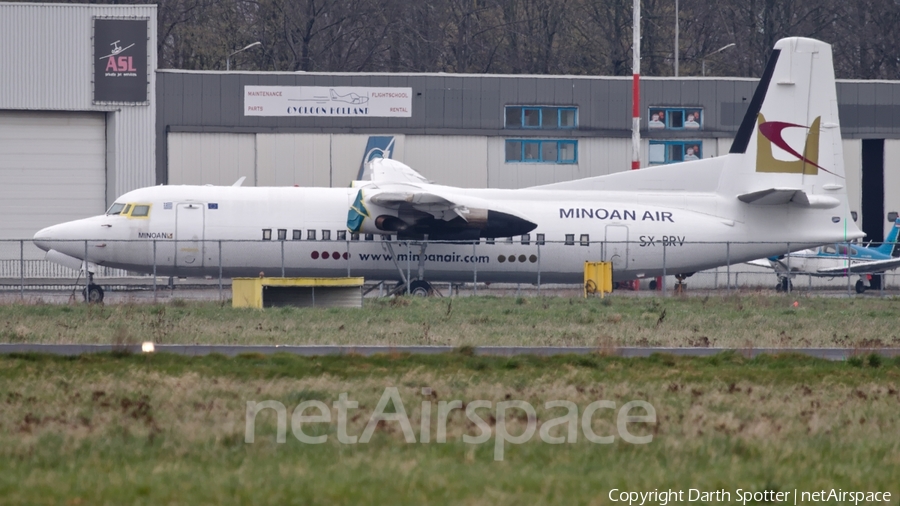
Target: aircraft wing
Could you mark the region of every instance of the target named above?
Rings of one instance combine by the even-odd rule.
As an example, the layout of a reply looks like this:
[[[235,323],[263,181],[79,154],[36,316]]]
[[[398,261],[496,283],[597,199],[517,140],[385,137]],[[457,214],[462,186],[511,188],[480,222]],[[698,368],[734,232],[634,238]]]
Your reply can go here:
[[[456,202],[447,196],[443,196],[433,191],[423,189],[410,185],[390,185],[388,186],[380,186],[381,191],[372,195],[368,201],[378,206],[389,209],[398,210],[402,208],[412,209],[430,214],[439,219],[446,219],[443,212],[452,211],[465,219],[464,213],[469,213],[462,203]]]
[[[835,267],[819,269],[816,273],[825,274],[830,274],[859,273],[871,273],[882,272],[900,267],[900,258],[893,258],[889,259],[866,262],[854,263],[847,267]]]

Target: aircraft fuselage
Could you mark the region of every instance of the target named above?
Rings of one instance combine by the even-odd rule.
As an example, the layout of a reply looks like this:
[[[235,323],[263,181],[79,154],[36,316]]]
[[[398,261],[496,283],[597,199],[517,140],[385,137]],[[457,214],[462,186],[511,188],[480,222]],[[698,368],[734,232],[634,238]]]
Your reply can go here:
[[[421,261],[428,281],[524,282],[563,283],[582,282],[584,261],[612,261],[615,280],[678,274],[780,254],[830,241],[834,236],[834,223],[823,222],[822,214],[782,205],[755,212],[748,222],[744,203],[712,193],[680,194],[585,191],[472,189],[455,191],[485,199],[525,217],[538,226],[527,235],[489,240],[430,243],[423,250],[421,241],[397,241],[396,235],[352,235],[347,228],[347,212],[359,189],[347,188],[160,186],[130,191],[115,202],[150,206],[147,216],[102,215],[49,227],[34,236],[38,247],[110,267],[168,276],[266,276],[362,276],[368,279],[400,279],[400,269],[415,278]]]

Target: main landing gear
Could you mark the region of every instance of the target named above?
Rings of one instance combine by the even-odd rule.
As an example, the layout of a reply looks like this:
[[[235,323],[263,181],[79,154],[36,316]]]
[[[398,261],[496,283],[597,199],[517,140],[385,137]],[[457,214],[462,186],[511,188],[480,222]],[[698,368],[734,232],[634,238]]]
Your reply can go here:
[[[429,282],[421,279],[411,280],[409,287],[409,294],[418,297],[426,297],[431,296],[437,293]],[[401,280],[395,285],[393,289],[388,292],[388,296],[397,295],[403,295],[407,294],[407,283]]]
[[[426,297],[432,295],[434,292],[434,290],[430,283],[424,280],[418,279],[410,282],[410,294],[414,296],[421,297]]]
[[[414,296],[425,297],[433,295],[437,293],[429,282],[424,280],[425,266],[425,251],[427,242],[419,243],[420,250],[417,268],[418,279],[409,279],[409,294]],[[388,295],[402,295],[407,293],[407,274],[404,270],[397,262],[397,256],[394,252],[392,244],[386,241],[383,246],[390,254],[401,278],[401,280]]]
[[[877,273],[879,274],[866,275],[862,275],[855,285],[855,289],[858,294],[861,294],[870,289],[876,290],[881,288],[882,284],[882,279],[883,273]],[[865,282],[868,281],[868,284]]]
[[[681,294],[686,292],[687,284],[683,281],[690,275],[681,274],[675,275],[676,283],[674,289],[675,293]]]
[[[779,277],[778,285],[777,283],[776,288],[776,292],[788,292],[793,291],[793,287],[790,278],[786,277]]]

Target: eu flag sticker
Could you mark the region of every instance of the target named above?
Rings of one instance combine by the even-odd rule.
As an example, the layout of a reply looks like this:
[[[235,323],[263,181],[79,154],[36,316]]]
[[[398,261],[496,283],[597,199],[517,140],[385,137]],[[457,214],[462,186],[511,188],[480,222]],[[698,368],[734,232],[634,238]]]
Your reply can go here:
[[[208,209],[218,209],[218,204],[216,203],[208,203]]]

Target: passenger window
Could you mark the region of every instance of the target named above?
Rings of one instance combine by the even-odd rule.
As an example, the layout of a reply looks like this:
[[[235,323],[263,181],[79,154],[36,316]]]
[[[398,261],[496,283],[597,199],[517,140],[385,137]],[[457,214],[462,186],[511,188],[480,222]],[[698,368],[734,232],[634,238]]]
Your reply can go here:
[[[526,245],[528,245],[530,242],[530,234],[525,234],[521,236],[521,244]]]
[[[278,239],[279,241],[283,241],[286,240],[286,236],[287,230],[285,229],[278,229]]]
[[[508,244],[513,244],[513,237],[507,237],[505,241]]]
[[[149,205],[135,205],[131,213],[131,217],[144,217],[148,216],[150,207]]]
[[[364,238],[366,242],[367,241],[373,241],[374,239],[374,235],[372,234],[365,234]]]
[[[537,234],[536,235],[536,243],[539,245],[544,245],[545,243],[545,234],[541,233]]]
[[[346,239],[346,231],[344,230],[339,230],[341,231],[337,231],[337,240],[341,241],[345,241]]]
[[[495,244],[495,238],[486,238],[486,244],[492,245]]]
[[[316,240],[316,230],[312,229],[309,229],[307,233],[307,240]]]
[[[327,241],[331,240],[330,239],[330,230],[322,230],[322,240]]]
[[[270,229],[263,229],[262,232],[262,239],[267,241],[271,240],[272,234],[272,230]]]
[[[302,230],[293,230],[292,233],[292,240],[301,240],[302,238]]]
[[[351,240],[354,241],[358,241],[360,237],[359,233],[352,233],[351,236]]]
[[[565,234],[565,245],[574,245],[574,234]]]
[[[381,236],[381,240],[384,241],[391,241],[392,236],[388,234],[382,234]]]
[[[580,238],[580,242],[581,246],[589,246],[590,243],[589,238],[589,234],[581,234]]]

